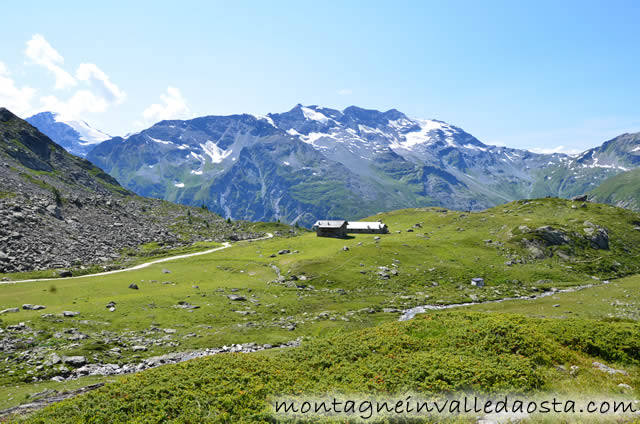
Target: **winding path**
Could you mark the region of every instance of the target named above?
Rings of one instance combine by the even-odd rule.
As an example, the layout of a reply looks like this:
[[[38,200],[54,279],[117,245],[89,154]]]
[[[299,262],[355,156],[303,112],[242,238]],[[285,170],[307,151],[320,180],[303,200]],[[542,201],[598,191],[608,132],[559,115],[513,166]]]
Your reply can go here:
[[[168,257],[159,259],[133,266],[133,267],[103,272],[99,273],[68,277],[64,278],[60,277],[35,279],[31,279],[12,281],[2,281],[0,284],[11,284],[33,282],[64,280],[102,276],[125,272],[142,269],[155,264],[191,257],[208,254],[231,247],[233,245],[229,242],[224,242],[222,246],[204,251]],[[238,242],[250,242],[268,239],[273,237],[273,233],[267,233],[267,235],[259,238],[242,240]]]

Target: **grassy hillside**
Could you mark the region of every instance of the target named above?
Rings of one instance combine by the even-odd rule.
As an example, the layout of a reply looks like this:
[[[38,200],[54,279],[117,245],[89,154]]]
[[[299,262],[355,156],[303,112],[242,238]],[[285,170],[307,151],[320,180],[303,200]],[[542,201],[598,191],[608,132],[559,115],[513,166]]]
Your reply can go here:
[[[608,179],[595,189],[589,193],[591,198],[595,201],[614,205],[637,211],[640,211],[640,169],[628,171]]]
[[[39,391],[38,385],[56,375],[68,375],[57,366],[45,365],[52,353],[62,356],[83,355],[89,364],[135,364],[151,356],[246,342],[278,344],[302,337],[308,340],[341,335],[363,330],[385,322],[396,321],[401,310],[424,304],[434,305],[499,299],[515,296],[533,296],[552,289],[580,285],[639,273],[640,231],[633,230],[640,220],[639,214],[612,206],[553,199],[519,201],[481,212],[463,213],[434,208],[406,210],[373,216],[390,226],[391,233],[379,237],[364,233],[345,240],[318,238],[313,232],[297,237],[238,243],[228,249],[210,254],[156,265],[140,270],[108,276],[5,285],[0,292],[0,310],[28,303],[46,305],[46,310],[2,314],[3,328],[24,322],[28,329],[6,331],[20,348],[0,353],[3,374],[0,381],[5,388],[20,385],[19,393]],[[576,307],[576,316],[601,319],[618,308],[610,301]],[[569,318],[563,301],[554,298],[586,293],[558,294],[530,302],[543,304],[554,314],[561,311]],[[528,371],[522,389],[540,389],[556,384],[543,371],[541,380]],[[507,368],[495,365],[495,376],[487,383],[478,382],[482,388],[495,389],[509,381]],[[471,377],[464,373],[444,379],[453,387],[463,387]],[[628,303],[624,295],[638,296],[636,279],[614,301]],[[617,319],[637,320],[637,306],[628,315],[612,314]],[[514,303],[507,302],[482,306],[497,312]],[[485,287],[473,287],[469,281],[477,276],[485,279]],[[76,317],[61,317],[63,311],[80,312]],[[276,353],[265,353],[246,357],[269,358]],[[111,313],[105,305],[115,301],[115,310]],[[182,301],[199,308],[179,308]],[[594,380],[594,387],[604,387],[604,380]],[[332,360],[341,363],[347,359],[337,354]],[[636,366],[634,360],[624,361],[621,366]],[[230,384],[225,390],[247,390]],[[212,392],[212,402],[218,402],[218,392]],[[467,331],[464,324],[450,331]],[[611,324],[614,330],[630,324]],[[28,350],[28,362],[19,354]],[[246,359],[248,365],[264,359]],[[137,290],[128,288],[132,282],[138,286]],[[142,343],[147,350],[134,349]],[[526,321],[527,327],[539,321]],[[396,372],[389,370],[387,380]],[[574,306],[585,300],[575,299]],[[613,288],[617,282],[602,287]],[[231,300],[240,295],[245,300]],[[456,319],[446,319],[447,326]]]

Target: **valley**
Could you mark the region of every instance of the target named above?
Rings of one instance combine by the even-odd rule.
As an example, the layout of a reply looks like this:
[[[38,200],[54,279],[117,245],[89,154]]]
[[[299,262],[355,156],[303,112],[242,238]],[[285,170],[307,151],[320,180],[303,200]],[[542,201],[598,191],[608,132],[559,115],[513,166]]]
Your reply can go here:
[[[316,345],[329,337],[344,339],[368,331],[388,331],[377,325],[398,320],[404,310],[421,305],[443,305],[550,294],[542,298],[473,305],[462,309],[522,314],[538,319],[579,320],[569,325],[636,325],[640,306],[637,302],[640,235],[636,213],[606,205],[554,199],[539,199],[515,202],[481,212],[458,212],[437,208],[411,209],[375,215],[390,227],[390,235],[359,234],[344,240],[315,237],[315,233],[301,233],[293,237],[233,243],[232,247],[206,254],[151,265],[142,269],[110,275],[2,285],[0,309],[18,307],[19,311],[2,314],[5,363],[2,384],[14,400],[3,405],[8,407],[27,400],[16,398],[16,393],[32,394],[47,388],[76,387],[98,381],[115,381],[127,385],[131,377],[117,376],[127,370],[144,369],[155,363],[171,363],[176,352],[229,352],[230,345],[243,345],[232,349],[251,351],[265,346]],[[425,322],[433,316],[448,320],[458,312],[428,312],[408,321]],[[626,364],[632,378],[619,380],[637,389],[635,358]],[[602,376],[589,383],[596,391],[613,383]],[[595,283],[595,287],[564,294],[557,290]],[[47,307],[42,310],[24,310],[14,300]],[[471,278],[484,277],[485,287],[471,286]],[[553,379],[538,388],[567,385]],[[160,369],[183,365],[162,365],[154,375],[162,375]],[[272,355],[290,355],[279,348]],[[243,364],[245,359],[237,358],[233,364]],[[583,377],[593,378],[594,370]]]

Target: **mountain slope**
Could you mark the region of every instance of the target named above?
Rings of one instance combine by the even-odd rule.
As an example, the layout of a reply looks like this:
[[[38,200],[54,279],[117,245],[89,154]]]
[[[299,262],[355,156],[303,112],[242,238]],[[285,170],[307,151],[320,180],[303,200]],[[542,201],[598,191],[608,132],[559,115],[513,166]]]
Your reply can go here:
[[[70,154],[34,127],[5,109],[0,107],[0,259],[0,272],[15,272],[111,263],[127,249],[135,249],[144,243],[153,241],[165,246],[183,246],[197,240],[222,240],[233,234],[235,239],[253,236],[244,224],[227,224],[220,217],[201,208],[189,208],[153,199],[143,198],[120,186],[116,180],[86,160]]]
[[[163,121],[137,134],[105,141],[90,151],[88,158],[136,193],[192,205],[206,204],[209,208],[226,217],[254,220],[280,220],[309,226],[318,218],[337,218],[356,219],[381,211],[410,207],[439,206],[460,210],[479,210],[518,199],[551,196],[569,197],[587,192],[608,177],[640,165],[640,135],[626,134],[575,157],[562,154],[538,154],[523,150],[486,145],[462,129],[441,121],[413,119],[394,109],[384,112],[351,106],[342,111],[315,106],[297,105],[288,112],[256,116],[252,115],[208,116],[185,121]]]
[[[87,153],[98,144],[112,137],[100,131],[93,128],[83,121],[75,121],[63,120],[60,115],[50,112],[42,112],[27,118],[26,121],[35,127],[69,152],[77,156],[86,157]]]
[[[539,181],[534,191],[534,195],[539,196],[549,193],[562,197],[570,197],[582,194],[594,189],[608,178],[640,166],[640,132],[631,134],[624,134],[607,141],[600,146],[590,149],[575,157],[558,165],[551,164],[544,172],[544,176]]]
[[[298,105],[288,112],[263,116],[244,115],[208,116],[186,121],[163,121],[141,132],[125,138],[116,138],[103,142],[89,153],[88,158],[136,193],[194,205],[204,204],[224,216],[245,219],[281,220],[309,225],[319,218],[357,218],[381,211],[407,207],[442,206],[458,209],[479,209],[533,195],[542,172],[550,163],[560,165],[570,160],[565,154],[542,155],[520,150],[486,145],[461,129],[440,121],[410,119],[396,109],[382,112],[352,106],[341,111],[314,106]]]
[[[592,201],[611,204],[640,212],[640,169],[634,170],[625,172],[605,180],[601,185],[589,192],[589,196]]]

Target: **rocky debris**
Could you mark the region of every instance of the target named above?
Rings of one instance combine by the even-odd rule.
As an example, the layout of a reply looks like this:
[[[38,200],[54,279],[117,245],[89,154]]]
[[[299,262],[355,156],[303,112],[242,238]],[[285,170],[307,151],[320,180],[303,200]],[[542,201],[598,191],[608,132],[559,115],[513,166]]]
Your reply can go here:
[[[174,308],[181,309],[190,309],[188,310],[199,309],[200,307],[201,306],[193,305],[191,303],[184,301],[179,301],[178,304],[173,306]]]
[[[601,226],[595,225],[589,221],[585,221],[583,230],[585,234],[585,238],[589,241],[592,248],[596,249],[609,250],[609,235],[607,230]]]
[[[543,240],[547,246],[552,245],[559,245],[557,246],[568,244],[570,243],[570,239],[565,231],[553,228],[552,226],[544,226],[537,228],[534,232],[539,238]]]
[[[243,296],[239,295],[231,294],[226,296],[228,297],[227,298],[233,301],[246,301],[247,299]]]
[[[0,314],[11,313],[15,313],[19,312],[19,308],[15,307],[14,308],[10,308],[0,311]]]
[[[301,342],[301,338],[277,345],[266,344],[260,345],[254,343],[234,344],[217,348],[211,348],[197,351],[187,352],[177,352],[148,358],[136,363],[129,363],[122,365],[93,363],[89,364],[84,357],[63,357],[61,361],[67,364],[66,360],[70,358],[77,358],[68,364],[75,368],[65,372],[66,378],[58,375],[59,381],[76,379],[76,378],[89,375],[118,375],[137,372],[163,365],[177,363],[197,358],[223,353],[249,353],[279,347],[295,347],[299,346]],[[148,346],[140,345],[130,347],[132,351],[137,352],[146,351]],[[290,324],[293,328],[295,330],[295,324]],[[79,358],[85,359],[84,363]]]
[[[2,131],[0,135],[0,154],[2,161],[0,168],[0,186],[6,194],[0,197],[0,273],[8,273],[56,269],[59,277],[72,277],[76,266],[102,265],[106,270],[126,266],[126,262],[134,260],[144,244],[155,241],[162,249],[185,247],[201,241],[223,242],[228,238],[242,240],[261,237],[265,234],[254,232],[245,222],[228,223],[219,216],[201,208],[190,208],[155,199],[140,197],[121,187],[116,180],[84,160],[68,154],[63,149],[27,123],[3,110]],[[175,224],[186,223],[188,213],[194,220],[190,225],[180,226],[181,233],[176,232]],[[133,255],[120,255],[125,250]]]
[[[32,402],[0,411],[0,419],[14,415],[26,415],[50,405],[102,387],[105,383],[98,383],[78,389],[59,393],[54,390],[47,390],[30,396],[30,398],[39,398]],[[60,377],[55,377],[51,380],[58,381],[63,381],[64,379]]]
[[[127,287],[130,289],[138,290],[139,288],[137,284],[136,283],[132,283]]]
[[[46,309],[46,307],[42,305],[23,304],[22,307],[22,309],[27,310],[39,310]]]
[[[147,351],[148,349],[146,346],[142,345],[131,346],[131,350],[135,352],[140,352]]]
[[[86,364],[87,362],[86,358],[83,356],[66,356],[62,357],[62,363],[70,365],[74,367],[79,367]]]
[[[593,367],[599,370],[607,373],[612,375],[619,374],[623,375],[627,375],[629,374],[625,371],[612,368],[602,363],[596,361],[592,363]]]

